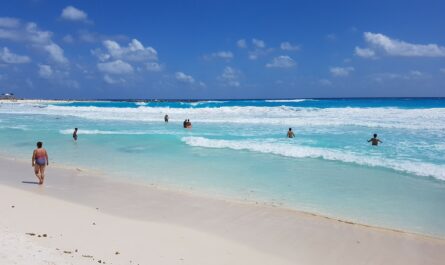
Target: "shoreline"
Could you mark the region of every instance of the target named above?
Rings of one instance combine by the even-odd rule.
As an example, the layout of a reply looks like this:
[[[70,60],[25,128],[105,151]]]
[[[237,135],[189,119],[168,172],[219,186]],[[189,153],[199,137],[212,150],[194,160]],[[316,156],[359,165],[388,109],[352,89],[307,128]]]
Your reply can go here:
[[[277,209],[282,211],[324,219],[334,222],[338,222],[361,227],[378,231],[404,234],[436,240],[445,240],[445,237],[438,235],[424,233],[376,225],[354,221],[349,219],[320,213],[303,210],[281,203],[277,203],[268,201],[256,200],[252,198],[234,198],[227,195],[219,194],[217,195],[197,189],[189,188],[182,188],[172,185],[165,185],[152,183],[138,179],[127,179],[117,176],[108,174],[100,169],[93,169],[71,165],[67,165],[53,162],[49,167],[64,171],[70,171],[81,176],[86,176],[94,178],[100,182],[106,182],[115,185],[129,185],[146,189],[169,193],[195,197],[202,199],[208,199],[247,206],[262,207]],[[17,162],[26,166],[27,162],[25,159],[15,157],[9,158],[0,152],[0,165],[7,161]],[[0,178],[0,185],[4,184]],[[32,169],[30,175],[33,176]],[[11,186],[17,187],[15,184]]]
[[[445,258],[445,239],[369,226],[279,207],[248,202],[218,199],[180,191],[167,190],[157,187],[116,181],[91,174],[87,171],[80,171],[49,165],[46,181],[43,187],[22,182],[34,182],[35,177],[29,164],[18,160],[0,158],[0,166],[8,169],[8,176],[1,176],[0,187],[13,187],[19,195],[39,200],[44,198],[52,203],[66,204],[66,211],[79,207],[91,210],[98,208],[110,223],[117,222],[116,218],[141,223],[142,227],[148,228],[159,225],[165,225],[178,228],[191,229],[192,233],[204,234],[216,241],[222,240],[226,247],[243,246],[254,252],[249,252],[248,256],[254,258],[266,253],[268,257],[280,260],[279,264],[293,264],[304,261],[303,264],[324,264],[334,258],[341,264],[366,264],[364,257],[368,257],[371,252],[374,256],[371,263],[376,264],[383,260],[385,264],[406,259],[405,264],[437,264]],[[14,198],[2,196],[1,200],[9,205]],[[197,242],[190,238],[187,243],[191,248],[196,247]],[[145,264],[154,257],[144,255]],[[324,256],[319,254],[329,250],[330,255]],[[160,237],[168,231],[161,230]],[[67,239],[69,243],[79,239]],[[30,231],[19,231],[25,233]]]

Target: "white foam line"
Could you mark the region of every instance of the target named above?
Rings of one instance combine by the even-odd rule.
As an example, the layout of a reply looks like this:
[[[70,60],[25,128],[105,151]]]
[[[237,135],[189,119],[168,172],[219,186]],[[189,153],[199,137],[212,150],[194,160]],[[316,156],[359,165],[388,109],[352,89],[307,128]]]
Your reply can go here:
[[[262,141],[263,142],[243,140],[238,141],[232,140],[222,140],[210,139],[202,137],[184,137],[180,140],[191,146],[211,148],[226,148],[236,150],[245,150],[263,153],[279,155],[288,157],[303,158],[321,158],[327,160],[338,161],[376,167],[384,167],[421,176],[430,176],[441,180],[445,180],[445,166],[422,162],[394,160],[374,157],[364,156],[357,153],[333,150],[325,148],[319,148],[291,145],[281,143]]]

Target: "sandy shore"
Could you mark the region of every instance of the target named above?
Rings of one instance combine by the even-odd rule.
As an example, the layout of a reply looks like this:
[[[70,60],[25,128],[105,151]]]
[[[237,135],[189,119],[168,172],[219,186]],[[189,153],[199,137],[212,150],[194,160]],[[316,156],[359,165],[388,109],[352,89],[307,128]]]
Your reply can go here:
[[[51,166],[48,169],[46,183],[42,186],[36,185],[30,164],[21,161],[0,159],[0,167],[7,169],[0,176],[0,264],[95,264],[99,262],[109,264],[343,264],[442,264],[445,259],[445,240],[441,239],[349,223],[291,210],[264,205],[223,200],[113,180],[84,171]]]

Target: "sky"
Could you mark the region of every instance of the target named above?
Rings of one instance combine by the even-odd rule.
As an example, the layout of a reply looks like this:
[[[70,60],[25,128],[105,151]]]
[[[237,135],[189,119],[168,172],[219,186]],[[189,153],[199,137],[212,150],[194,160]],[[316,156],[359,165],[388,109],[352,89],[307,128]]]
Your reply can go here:
[[[18,0],[14,1],[0,1],[0,93],[11,92],[22,98],[69,99],[222,99],[269,98],[372,97],[445,97],[445,1],[316,1],[233,1],[229,0],[211,1],[148,1],[86,0],[82,1],[46,0]]]

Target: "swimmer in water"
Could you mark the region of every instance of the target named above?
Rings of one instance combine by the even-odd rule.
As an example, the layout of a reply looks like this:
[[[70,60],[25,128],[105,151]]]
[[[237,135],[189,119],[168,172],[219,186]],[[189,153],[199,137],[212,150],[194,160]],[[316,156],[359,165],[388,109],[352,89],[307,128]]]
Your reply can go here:
[[[32,165],[34,169],[35,174],[39,180],[39,185],[43,185],[45,174],[44,176],[45,168],[48,164],[49,166],[49,161],[47,151],[43,148],[42,147],[42,142],[37,142],[37,147],[38,148],[33,151],[32,161]]]
[[[379,139],[377,138],[377,134],[375,134],[374,133],[373,138],[369,139],[368,142],[372,142],[373,147],[374,146],[378,146],[379,143],[384,143]]]
[[[78,136],[77,135],[78,128],[75,128],[73,133],[73,137],[74,141],[77,141]]]
[[[164,120],[167,124],[169,120],[169,116],[167,114],[164,116]]]
[[[289,128],[289,129],[287,133],[287,137],[290,138],[294,138],[295,136],[295,135],[292,130],[292,128]]]

